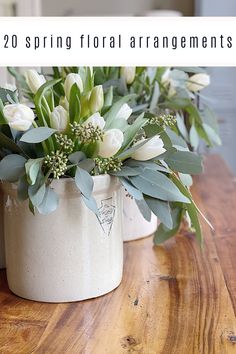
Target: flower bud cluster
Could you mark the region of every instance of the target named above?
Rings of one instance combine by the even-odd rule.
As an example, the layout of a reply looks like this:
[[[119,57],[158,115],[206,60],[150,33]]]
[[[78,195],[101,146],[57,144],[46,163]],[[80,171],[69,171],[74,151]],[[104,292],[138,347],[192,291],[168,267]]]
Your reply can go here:
[[[103,139],[104,131],[99,127],[98,126],[94,126],[92,123],[88,123],[87,125],[80,124],[75,122],[76,123],[70,124],[71,130],[74,136],[80,140],[80,142],[86,144],[93,143],[97,141],[102,141]]]
[[[161,115],[154,117],[150,118],[149,120],[149,124],[156,125],[157,125],[164,128],[166,126],[172,127],[173,126],[176,124],[176,117],[170,114],[161,114]]]
[[[115,172],[120,171],[122,166],[122,162],[120,159],[111,157],[109,158],[102,158],[98,157],[94,159],[95,163],[95,167],[91,174],[95,175],[106,174],[110,172]]]
[[[50,155],[46,155],[45,159],[44,160],[44,166],[46,166],[53,175],[53,178],[58,179],[62,176],[63,176],[65,172],[67,169],[68,158],[66,154],[58,150],[54,152],[53,151]]]
[[[55,134],[56,141],[60,148],[67,153],[70,154],[73,152],[74,147],[74,143],[67,135],[61,134]]]

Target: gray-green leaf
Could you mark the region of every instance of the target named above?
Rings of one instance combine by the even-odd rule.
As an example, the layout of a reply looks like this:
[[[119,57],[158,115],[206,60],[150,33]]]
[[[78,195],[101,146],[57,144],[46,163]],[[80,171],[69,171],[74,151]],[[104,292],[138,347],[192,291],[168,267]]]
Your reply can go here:
[[[93,189],[94,183],[93,179],[89,173],[85,170],[79,167],[77,167],[75,177],[75,181],[76,185],[82,194],[88,199],[90,199]]]
[[[12,155],[8,155],[1,160],[0,165],[0,179],[11,182],[15,182],[19,180],[25,173],[25,165],[26,159],[20,155],[16,154],[10,154]]]
[[[21,137],[20,141],[28,143],[38,143],[42,142],[46,140],[52,135],[56,132],[56,130],[51,128],[45,127],[41,127],[37,128],[34,128],[28,131]]]

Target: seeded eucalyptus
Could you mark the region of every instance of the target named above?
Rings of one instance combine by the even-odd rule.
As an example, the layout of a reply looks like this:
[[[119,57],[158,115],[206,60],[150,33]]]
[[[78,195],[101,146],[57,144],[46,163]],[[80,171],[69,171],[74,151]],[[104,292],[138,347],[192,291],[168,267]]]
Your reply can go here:
[[[102,158],[98,157],[94,159],[95,165],[94,169],[93,169],[92,173],[94,176],[102,174],[107,174],[113,172],[121,171],[122,165],[122,161],[118,158],[110,157],[112,158]]]
[[[49,178],[52,173],[53,177],[53,178],[58,179],[64,175],[67,169],[68,157],[65,153],[58,150],[56,152],[52,152],[50,155],[46,155],[45,159],[44,160],[44,166],[46,167],[46,171],[49,175]]]
[[[76,123],[70,124],[72,134],[78,139],[81,143],[86,144],[94,143],[98,141],[102,141],[104,133],[102,129],[97,126],[93,126],[92,123],[88,123],[87,125],[80,124],[75,122]]]

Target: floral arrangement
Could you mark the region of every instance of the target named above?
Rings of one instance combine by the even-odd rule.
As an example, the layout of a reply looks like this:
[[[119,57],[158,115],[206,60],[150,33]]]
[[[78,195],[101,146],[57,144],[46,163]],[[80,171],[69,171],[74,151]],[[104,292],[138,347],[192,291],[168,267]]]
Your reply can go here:
[[[142,102],[139,94],[134,94],[132,83],[144,76],[144,69],[132,71],[125,69],[121,71],[121,81],[127,83],[122,95],[111,77],[113,70],[120,72],[117,68],[108,68],[108,83],[101,84],[99,74],[104,69],[97,69],[86,68],[65,68],[62,75],[58,68],[54,68],[53,79],[48,80],[34,70],[27,71],[25,77],[17,75],[20,91],[0,88],[0,151],[1,155],[0,170],[1,180],[17,184],[18,200],[28,200],[30,210],[34,213],[48,214],[56,210],[60,200],[53,188],[53,180],[63,178],[72,178],[81,193],[82,198],[87,207],[98,215],[98,210],[92,193],[95,175],[107,174],[118,177],[130,197],[134,198],[145,219],[150,221],[152,212],[160,218],[161,223],[155,236],[155,242],[160,243],[177,233],[183,218],[188,222],[190,228],[195,230],[197,239],[202,242],[201,228],[198,218],[199,210],[192,198],[190,191],[192,180],[191,175],[202,173],[202,158],[190,150],[187,143],[179,133],[178,116],[162,111],[156,112],[152,109],[155,96],[155,107],[159,98],[155,83],[150,104],[146,102],[146,93]],[[163,84],[163,90],[170,90],[172,84]],[[12,68],[11,73],[16,74]]]
[[[202,140],[208,146],[212,146],[221,144],[216,116],[208,104],[209,98],[202,94],[202,90],[210,84],[210,78],[205,69],[196,67],[180,68],[167,68],[161,67],[155,68],[137,67],[97,67],[93,69],[96,71],[95,80],[96,84],[102,84],[106,89],[110,89],[110,93],[119,96],[123,96],[132,93],[136,94],[131,103],[134,112],[146,111],[154,117],[158,114],[165,112],[173,112],[176,116],[177,121],[176,125],[172,127],[174,131],[186,141],[191,150],[197,151]],[[80,68],[54,68],[54,77],[62,77],[71,72],[77,73]],[[201,100],[201,109],[198,107]]]

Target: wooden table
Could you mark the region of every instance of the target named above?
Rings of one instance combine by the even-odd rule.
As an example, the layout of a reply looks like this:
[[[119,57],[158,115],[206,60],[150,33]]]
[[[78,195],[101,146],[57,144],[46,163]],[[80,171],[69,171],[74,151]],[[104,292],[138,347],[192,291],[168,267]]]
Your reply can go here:
[[[122,353],[163,354],[225,354],[236,353],[236,234],[236,181],[220,158],[216,156],[210,156],[206,161],[205,175],[195,178],[194,196],[203,211],[215,226],[214,233],[203,223],[203,229],[205,240],[205,245],[203,253],[198,247],[192,235],[183,230],[177,237],[167,242],[162,247],[153,247],[151,238],[125,244],[125,264],[123,281],[119,288],[107,295],[94,300],[65,304],[49,304],[27,301],[14,296],[8,289],[4,271],[0,271],[0,354],[52,353],[87,354],[118,354]]]

